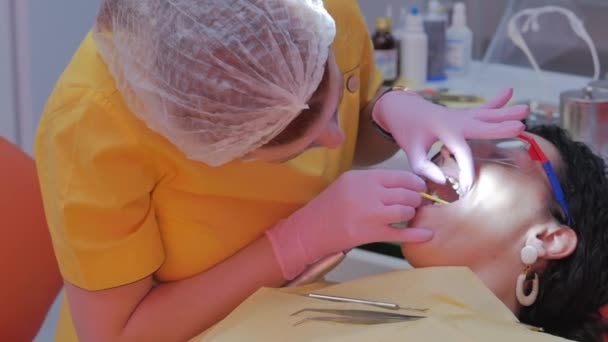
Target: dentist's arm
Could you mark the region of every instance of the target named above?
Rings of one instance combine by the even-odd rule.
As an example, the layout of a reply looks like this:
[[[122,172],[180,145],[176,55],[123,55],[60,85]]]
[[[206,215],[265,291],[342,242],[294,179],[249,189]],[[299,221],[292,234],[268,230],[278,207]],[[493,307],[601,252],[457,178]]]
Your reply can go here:
[[[381,87],[372,101],[366,105],[359,115],[359,126],[354,159],[353,164],[357,167],[362,167],[374,165],[380,163],[393,156],[399,149],[399,145],[384,138],[372,124],[372,112],[374,105],[379,98],[386,90],[386,88]]]
[[[266,235],[214,267],[189,279],[154,286],[151,276],[125,286],[99,291],[89,291],[67,284],[66,291],[78,335],[84,341],[181,341],[189,339],[215,324],[260,287],[276,287],[294,278],[319,258],[367,243],[389,241],[414,243],[427,241],[432,238],[432,231],[420,228],[397,229],[389,227],[393,223],[406,222],[412,218],[421,201],[418,191],[425,191],[425,181],[410,173],[401,171],[372,170],[347,172],[309,203],[268,230]]]
[[[153,286],[152,276],[124,286],[100,291],[88,291],[67,283],[65,288],[73,319],[80,340],[84,342],[127,341],[185,341],[195,336],[213,325],[224,317],[258,289],[262,287],[277,287],[284,283],[284,279],[268,239],[264,237],[259,239],[230,258],[207,271],[188,279]]]

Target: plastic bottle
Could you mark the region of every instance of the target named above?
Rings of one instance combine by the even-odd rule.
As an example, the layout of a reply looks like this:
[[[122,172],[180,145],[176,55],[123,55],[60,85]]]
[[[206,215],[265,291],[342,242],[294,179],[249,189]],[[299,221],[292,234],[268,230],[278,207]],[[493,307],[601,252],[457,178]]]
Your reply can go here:
[[[407,18],[409,14],[409,10],[406,6],[399,7],[399,15],[398,22],[393,30],[393,36],[395,37],[397,46],[398,54],[398,66],[399,74],[398,81],[402,80],[402,72],[401,74],[402,66],[401,67],[402,60],[401,60],[403,45],[402,38],[404,34],[406,28],[406,24]]]
[[[456,3],[452,0],[442,0],[441,3],[441,8],[447,20],[447,27],[449,28],[452,24],[453,13],[454,3]]]
[[[424,30],[423,19],[418,9],[414,7],[411,11],[407,18],[404,32],[401,38],[402,45],[401,52],[401,76],[408,84],[419,85],[425,83],[427,78],[427,62],[428,40]]]
[[[372,38],[374,49],[374,55],[376,64],[384,76],[384,85],[391,85],[398,79],[398,61],[399,59],[397,41],[391,32],[392,26],[391,18],[384,16],[376,18],[376,31]]]
[[[395,29],[393,29],[393,32],[395,36],[398,40],[402,37],[405,31],[407,18],[409,14],[409,10],[405,6],[400,8],[399,19]]]
[[[447,18],[442,11],[442,7],[438,0],[429,0],[429,12],[424,20],[424,26],[428,39],[428,46],[427,79],[430,81],[442,81],[446,79],[446,42]]]
[[[472,58],[472,50],[473,34],[471,30],[467,25],[466,10],[465,3],[457,2],[454,7],[452,22],[452,25],[447,32],[447,42],[446,65],[446,69],[449,76],[465,76],[469,71]]]

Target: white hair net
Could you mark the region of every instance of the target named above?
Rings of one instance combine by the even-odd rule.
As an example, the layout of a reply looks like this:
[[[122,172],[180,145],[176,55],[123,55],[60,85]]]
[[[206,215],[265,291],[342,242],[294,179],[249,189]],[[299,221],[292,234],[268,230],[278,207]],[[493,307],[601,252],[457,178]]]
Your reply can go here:
[[[335,32],[335,23],[319,0],[103,0],[93,33],[100,52],[130,110],[153,130],[166,137],[190,158],[215,166],[237,159],[269,142],[276,136],[307,106],[307,102],[321,81]]]

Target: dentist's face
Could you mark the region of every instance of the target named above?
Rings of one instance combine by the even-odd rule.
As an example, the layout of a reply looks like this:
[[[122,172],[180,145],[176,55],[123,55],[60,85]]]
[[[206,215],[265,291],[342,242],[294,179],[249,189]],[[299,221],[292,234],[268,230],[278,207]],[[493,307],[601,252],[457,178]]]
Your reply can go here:
[[[341,101],[344,90],[341,73],[335,59],[335,56],[332,51],[329,56],[324,76],[318,88],[308,102],[310,109],[304,110],[300,115],[307,115],[313,118],[313,122],[306,127],[299,137],[289,143],[276,145],[267,145],[249,154],[246,159],[251,159],[264,160],[274,162],[283,162],[291,159],[311,148],[323,147],[333,149],[341,145],[344,140],[344,133],[339,125],[338,109]]]

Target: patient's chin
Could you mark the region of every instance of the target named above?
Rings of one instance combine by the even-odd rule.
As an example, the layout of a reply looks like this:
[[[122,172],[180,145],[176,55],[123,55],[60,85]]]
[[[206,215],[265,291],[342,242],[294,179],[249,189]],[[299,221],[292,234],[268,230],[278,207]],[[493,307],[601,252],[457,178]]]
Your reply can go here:
[[[443,205],[432,204],[428,204],[420,207],[416,210],[416,214],[408,223],[408,227],[413,227],[424,228],[436,231],[441,227],[445,227],[446,223],[445,220],[448,218],[453,216],[452,211],[447,206]]]
[[[407,244],[405,243],[401,245],[401,250],[405,260],[411,265],[416,268],[436,266],[431,262],[431,258],[428,257],[434,254],[434,250],[431,245],[431,242],[424,242],[426,243],[412,244]]]

